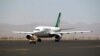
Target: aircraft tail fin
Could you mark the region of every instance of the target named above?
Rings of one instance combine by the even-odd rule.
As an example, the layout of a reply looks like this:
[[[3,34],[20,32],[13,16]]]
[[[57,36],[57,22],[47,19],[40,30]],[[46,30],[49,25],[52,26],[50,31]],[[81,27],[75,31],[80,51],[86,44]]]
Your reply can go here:
[[[59,27],[60,25],[60,23],[61,13],[60,11],[57,19],[57,21],[55,27]]]

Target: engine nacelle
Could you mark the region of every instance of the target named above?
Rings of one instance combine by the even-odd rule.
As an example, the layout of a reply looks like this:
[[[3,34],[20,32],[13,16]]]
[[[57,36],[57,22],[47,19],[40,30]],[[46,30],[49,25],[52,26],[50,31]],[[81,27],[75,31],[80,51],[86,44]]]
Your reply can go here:
[[[32,37],[32,35],[27,35],[26,38],[30,40]]]
[[[55,34],[55,41],[60,41],[62,35],[61,34],[57,34],[56,36]]]
[[[29,41],[30,40],[36,41],[38,39],[37,36],[36,36],[32,34],[31,35],[27,35],[26,37]]]

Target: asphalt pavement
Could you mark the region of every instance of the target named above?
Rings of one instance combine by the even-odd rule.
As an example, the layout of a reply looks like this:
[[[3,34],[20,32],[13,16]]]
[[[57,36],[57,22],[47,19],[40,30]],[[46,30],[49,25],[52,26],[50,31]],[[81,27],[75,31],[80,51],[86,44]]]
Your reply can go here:
[[[20,41],[22,40],[18,41],[20,40],[14,41],[15,40],[11,41],[13,40],[6,41],[2,40],[1,42],[0,40],[0,56],[100,56],[100,40],[69,40],[57,42],[51,41],[53,40],[47,41],[42,41],[41,43],[39,42],[35,44],[29,44],[28,41],[24,40]]]

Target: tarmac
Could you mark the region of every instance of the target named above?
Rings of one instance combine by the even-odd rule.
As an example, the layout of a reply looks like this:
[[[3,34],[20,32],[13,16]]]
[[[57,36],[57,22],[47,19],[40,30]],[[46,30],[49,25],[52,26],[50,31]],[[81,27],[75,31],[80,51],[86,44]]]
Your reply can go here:
[[[46,41],[42,41],[41,43],[39,42],[35,44],[29,44],[28,41],[24,40],[20,41],[22,40],[18,41],[20,40],[13,41],[15,40],[11,41],[13,40],[6,41],[2,40],[1,42],[0,40],[0,56],[100,56],[100,40],[69,40],[57,42],[52,41],[54,40]]]

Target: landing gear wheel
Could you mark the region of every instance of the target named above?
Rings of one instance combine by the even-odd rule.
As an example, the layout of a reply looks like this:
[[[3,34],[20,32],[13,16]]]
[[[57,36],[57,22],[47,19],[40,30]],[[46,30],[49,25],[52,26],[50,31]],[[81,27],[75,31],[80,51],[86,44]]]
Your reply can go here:
[[[55,42],[59,42],[60,40],[59,39],[55,39]]]
[[[29,44],[36,44],[36,42],[29,42]]]
[[[29,40],[29,44],[36,44],[36,41],[33,40]]]
[[[40,42],[42,41],[39,37],[37,41]]]

